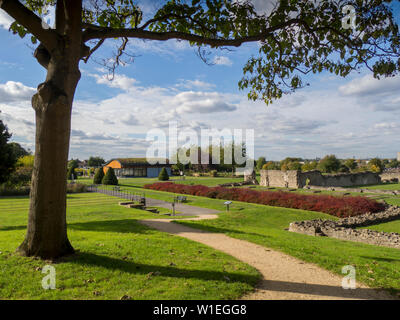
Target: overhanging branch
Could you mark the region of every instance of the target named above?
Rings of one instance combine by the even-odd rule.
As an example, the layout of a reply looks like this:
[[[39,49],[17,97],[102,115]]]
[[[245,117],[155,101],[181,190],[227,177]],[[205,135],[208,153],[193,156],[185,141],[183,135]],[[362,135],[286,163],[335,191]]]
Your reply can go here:
[[[44,29],[42,26],[42,19],[33,12],[27,8],[17,0],[0,0],[0,8],[2,9],[19,23],[23,26],[31,33],[45,46],[48,51],[52,51],[56,47],[58,38],[57,34],[54,30],[50,29]]]
[[[172,39],[184,40],[206,45],[210,45],[212,47],[231,46],[238,47],[247,42],[253,42],[265,40],[268,37],[275,31],[295,24],[300,25],[307,24],[302,19],[291,19],[287,21],[266,29],[258,34],[250,36],[233,39],[216,38],[212,38],[194,34],[176,31],[166,32],[156,32],[139,29],[128,29],[106,28],[99,27],[91,28],[89,25],[83,34],[83,41],[87,41],[93,39],[120,38],[120,37],[145,39],[146,40],[155,40],[164,41]]]

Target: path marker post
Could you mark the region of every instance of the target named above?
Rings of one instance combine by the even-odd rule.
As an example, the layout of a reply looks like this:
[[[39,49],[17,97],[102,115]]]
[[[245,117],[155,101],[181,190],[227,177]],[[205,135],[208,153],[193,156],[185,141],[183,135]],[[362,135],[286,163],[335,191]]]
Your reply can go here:
[[[227,201],[223,203],[226,205],[226,211],[229,211],[229,205],[233,202],[229,201]]]

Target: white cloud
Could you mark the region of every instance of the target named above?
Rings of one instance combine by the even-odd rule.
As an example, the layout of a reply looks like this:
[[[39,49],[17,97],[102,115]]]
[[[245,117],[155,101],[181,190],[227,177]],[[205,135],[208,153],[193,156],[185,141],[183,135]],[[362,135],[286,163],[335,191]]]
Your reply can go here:
[[[400,94],[399,90],[400,86],[400,76],[385,78],[381,78],[380,80],[373,78],[370,74],[362,77],[354,79],[346,84],[339,87],[339,92],[346,96],[354,98],[356,103],[366,108],[369,108],[375,111],[388,112],[395,112],[400,111]]]
[[[393,151],[400,143],[399,124],[397,119],[375,110],[385,98],[369,96],[370,109],[365,107],[365,101],[356,96],[340,94],[337,84],[330,82],[324,83],[324,89],[317,90],[307,89],[287,96],[267,107],[263,102],[248,101],[245,95],[204,90],[208,87],[206,80],[180,80],[177,85],[163,86],[141,86],[138,81],[127,76],[117,74],[114,82],[110,82],[98,75],[91,75],[98,83],[95,88],[100,91],[107,87],[120,88],[121,92],[109,90],[112,94],[103,100],[89,101],[75,100],[72,119],[71,151],[70,156],[83,158],[97,153],[106,158],[137,156],[144,156],[149,143],[145,141],[146,131],[156,127],[168,134],[169,121],[177,121],[180,130],[188,128],[197,131],[202,128],[229,129],[255,129],[256,157],[263,155],[270,159],[278,160],[287,156],[298,156],[311,158],[333,153],[340,157],[390,156]],[[25,90],[32,95],[34,89],[19,83],[2,86],[4,96],[7,96],[10,102],[0,102],[0,117],[4,118],[15,138],[32,148],[34,137],[34,113],[29,102],[20,98],[28,99],[29,95],[20,94]],[[394,93],[390,95],[391,106],[400,102],[400,94]],[[382,144],[382,139],[390,142]],[[186,85],[194,88],[187,90]]]
[[[382,95],[390,93],[399,92],[400,84],[400,77],[381,78],[380,80],[376,79],[371,75],[367,75],[360,78],[355,79],[346,84],[339,87],[339,91],[345,95],[361,96],[378,95]]]
[[[104,84],[110,87],[120,89],[126,91],[128,91],[133,88],[133,87],[137,82],[138,84],[137,80],[133,79],[121,74],[116,74],[112,80],[109,79],[107,75],[103,74],[102,75],[96,74],[88,74],[91,76],[95,78],[97,83],[100,84]]]
[[[214,88],[215,86],[214,84],[208,83],[197,79],[195,80],[188,80],[180,79],[178,83],[175,85],[177,88],[190,89],[197,89],[208,90]]]
[[[229,104],[224,101],[222,96],[216,92],[201,92],[188,91],[177,94],[174,99],[177,106],[177,111],[179,114],[186,113],[209,113],[224,112],[235,111],[237,107],[235,105]]]
[[[14,102],[19,101],[26,101],[31,99],[33,95],[36,91],[34,88],[23,85],[21,82],[8,81],[4,84],[0,84],[0,103]]]
[[[213,63],[217,65],[233,66],[233,63],[228,57],[224,56],[215,56],[213,60]]]
[[[125,116],[122,117],[121,122],[126,125],[131,126],[135,126],[139,124],[139,122],[138,120],[134,115],[130,114],[126,119]]]
[[[11,24],[14,20],[13,18],[8,15],[5,11],[0,9],[0,27],[4,28],[5,29],[9,29],[9,28]]]
[[[395,122],[382,122],[374,125],[374,128],[379,129],[395,129],[400,128],[400,124]]]

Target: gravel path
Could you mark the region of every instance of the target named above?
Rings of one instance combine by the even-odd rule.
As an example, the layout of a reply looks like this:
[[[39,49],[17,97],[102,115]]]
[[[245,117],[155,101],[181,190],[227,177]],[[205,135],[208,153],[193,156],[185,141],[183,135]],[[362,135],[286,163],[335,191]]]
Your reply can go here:
[[[242,299],[263,300],[276,299],[280,300],[289,299],[394,299],[390,294],[369,288],[364,285],[357,283],[357,289],[343,289],[341,285],[342,281],[341,277],[310,263],[306,263],[285,254],[250,242],[229,237],[220,233],[213,233],[188,227],[177,223],[173,223],[174,219],[147,219],[138,221],[148,227],[196,241],[228,254],[254,267],[262,274],[263,278],[254,292],[242,297]],[[218,211],[211,209],[203,208],[177,203],[175,208],[183,215],[190,215],[197,216],[187,220],[216,219]],[[171,209],[171,203],[160,200],[146,198],[147,205]]]

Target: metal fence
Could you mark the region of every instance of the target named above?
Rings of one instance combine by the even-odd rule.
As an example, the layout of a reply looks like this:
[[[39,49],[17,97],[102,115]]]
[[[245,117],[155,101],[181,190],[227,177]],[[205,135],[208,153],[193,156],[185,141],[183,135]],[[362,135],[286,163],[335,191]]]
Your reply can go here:
[[[143,202],[145,198],[145,194],[144,192],[140,193],[141,192],[134,192],[126,190],[121,190],[121,188],[117,186],[94,185],[89,185],[87,189],[90,192],[96,192],[125,199],[132,201]]]

